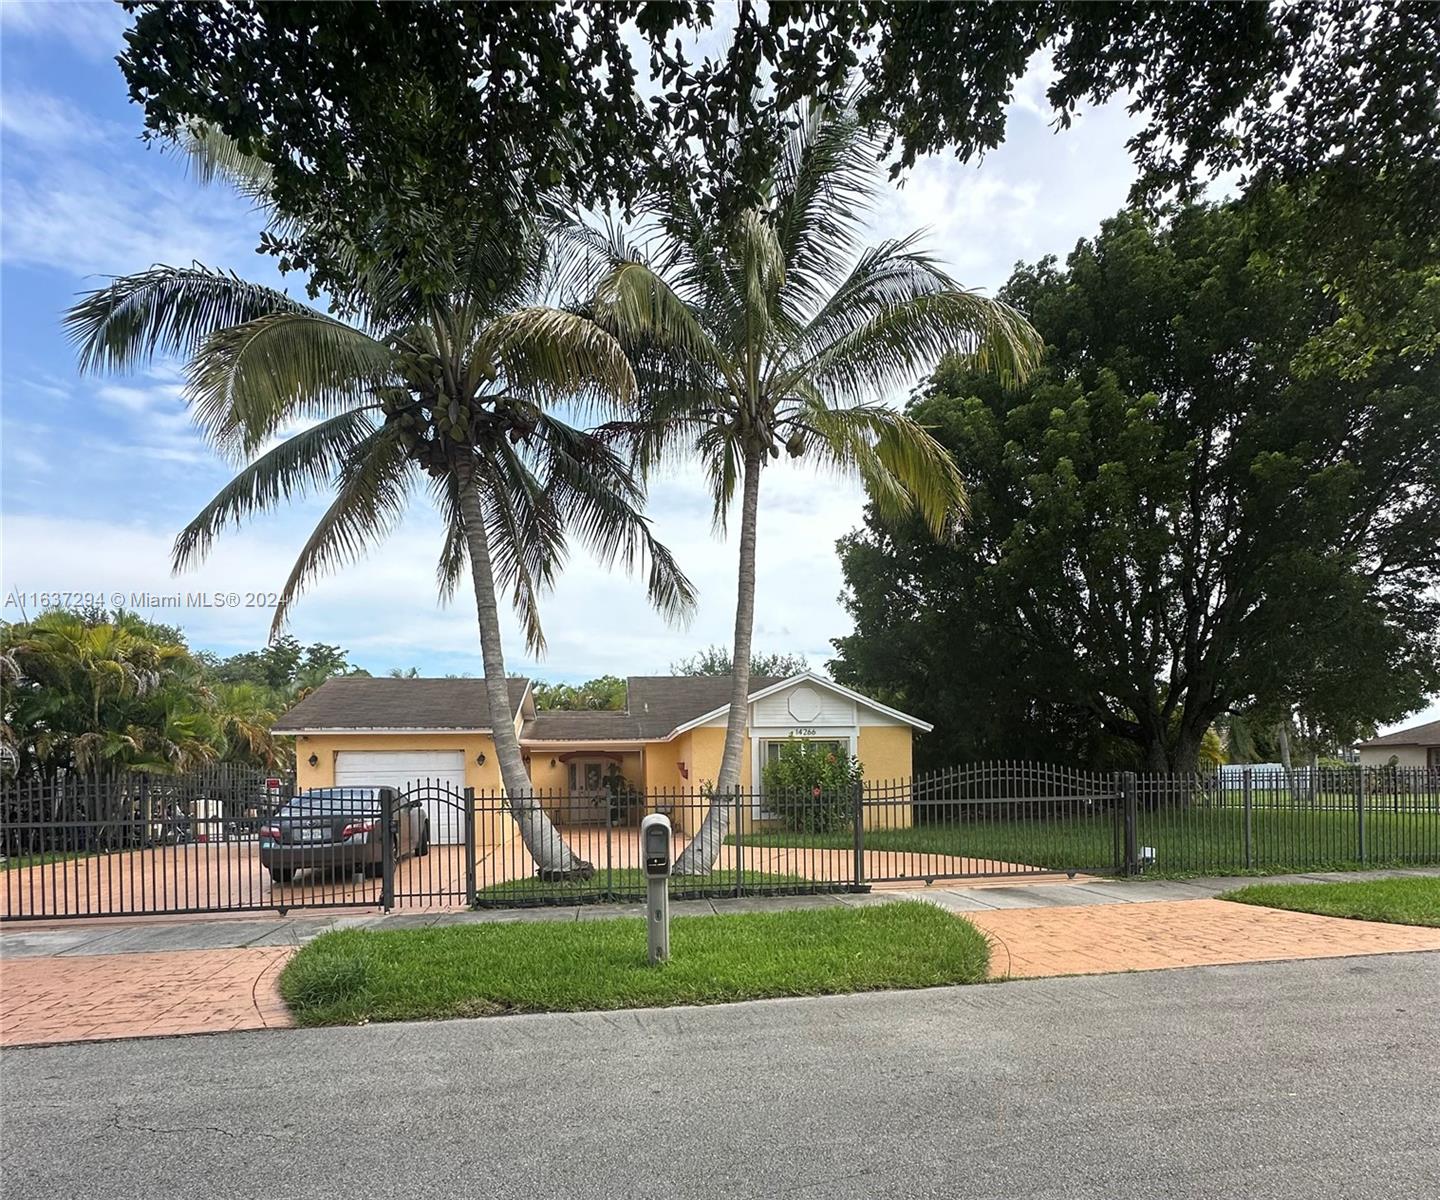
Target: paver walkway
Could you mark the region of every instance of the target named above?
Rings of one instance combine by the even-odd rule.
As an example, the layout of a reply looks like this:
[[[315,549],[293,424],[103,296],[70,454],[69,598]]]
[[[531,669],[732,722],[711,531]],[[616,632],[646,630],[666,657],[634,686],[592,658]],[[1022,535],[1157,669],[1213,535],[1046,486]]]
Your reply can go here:
[[[504,921],[570,921],[640,914],[638,905],[601,905],[558,908],[366,915],[352,914],[117,922],[75,921],[0,929],[0,1045],[279,1027],[291,1024],[275,985],[279,972],[296,948],[329,929],[351,927],[395,929]],[[677,902],[676,915],[867,905],[903,899],[925,900],[967,917],[993,939],[992,973],[998,978],[1094,973],[1440,949],[1440,929],[1388,925],[1266,909],[1213,900],[1217,892],[1255,879],[1199,879],[1183,881],[1094,882],[926,888],[887,892]],[[1272,877],[1272,881],[1440,875],[1434,868],[1352,874]]]
[[[998,910],[965,913],[992,941],[991,976],[1007,978],[1099,973],[1431,950],[1440,951],[1440,929],[1378,923],[1271,909],[1211,899],[1133,904]]]
[[[261,948],[32,958],[6,961],[0,969],[0,1046],[279,1027],[292,1023],[274,982],[294,948]]]

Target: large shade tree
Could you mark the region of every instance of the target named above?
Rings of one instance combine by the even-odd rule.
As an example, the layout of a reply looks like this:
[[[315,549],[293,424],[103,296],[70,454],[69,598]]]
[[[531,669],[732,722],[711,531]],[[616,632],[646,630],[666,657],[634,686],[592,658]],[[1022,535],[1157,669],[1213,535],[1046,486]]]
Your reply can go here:
[[[875,149],[853,109],[816,105],[797,115],[791,135],[777,147],[761,201],[728,221],[707,216],[681,178],[645,199],[641,224],[629,232],[583,229],[570,235],[578,272],[604,271],[591,301],[596,320],[622,340],[637,367],[640,419],[630,424],[638,463],[647,469],[673,454],[696,454],[711,493],[716,530],[725,530],[738,495],[739,554],[731,698],[722,761],[714,787],[723,799],[739,784],[752,654],[757,520],[763,471],[782,454],[834,474],[859,477],[877,511],[892,519],[916,513],[935,537],[947,536],[964,505],[963,483],[948,454],[919,423],[883,400],[950,354],[963,352],[979,367],[1013,379],[1023,377],[1038,353],[1038,338],[1014,308],[961,288],[910,238],[861,249],[860,224],[876,194]],[[723,841],[731,804],[716,802],[676,866],[681,873],[708,873]]]
[[[199,561],[223,529],[312,492],[330,490],[334,497],[299,553],[274,610],[274,632],[280,629],[297,597],[316,577],[361,556],[395,527],[417,487],[426,486],[446,528],[438,569],[439,589],[448,596],[468,573],[473,590],[498,768],[525,845],[547,877],[586,873],[533,797],[510,713],[497,592],[506,591],[535,653],[545,646],[538,605],[575,538],[606,562],[648,567],[649,595],[666,615],[681,616],[693,603],[692,587],[642,516],[643,488],[613,443],[564,419],[577,406],[620,405],[635,389],[631,366],[614,338],[580,315],[530,303],[541,287],[546,247],[518,208],[503,222],[491,210],[447,227],[425,251],[437,274],[424,289],[407,285],[390,267],[342,244],[332,254],[355,265],[347,287],[355,321],[345,322],[280,292],[204,266],[159,267],[120,278],[86,296],[67,316],[84,370],[124,370],[160,351],[188,360],[186,396],[195,420],[212,445],[241,469],[178,535],[173,556],[177,570]],[[263,204],[270,200],[271,175],[222,135],[203,129],[189,136],[201,168],[220,172]],[[293,229],[294,222],[276,216],[276,228]]]
[[[1399,236],[1433,236],[1440,219],[1440,5],[1343,0],[1162,4],[1019,0],[1003,4],[788,3],[632,2],[493,0],[485,4],[235,0],[223,5],[135,0],[121,68],[150,130],[169,135],[196,117],[216,123],[275,167],[281,206],[309,221],[269,243],[282,259],[320,270],[340,290],[349,278],[345,262],[333,263],[322,227],[340,224],[357,246],[404,250],[438,213],[518,182],[533,197],[557,185],[582,205],[636,197],[655,171],[683,170],[706,182],[703,194],[734,212],[755,202],[794,103],[838,95],[859,75],[866,88],[860,109],[903,168],[925,153],[951,151],[967,162],[1001,143],[1019,80],[1047,55],[1051,62],[1044,95],[1058,125],[1068,125],[1081,105],[1123,97],[1131,106],[1139,191],[1152,196],[1223,170],[1264,182],[1323,175],[1324,227],[1342,254],[1337,271],[1363,274],[1364,256],[1343,253],[1351,230],[1383,223]],[[690,150],[678,165],[653,152],[670,135]]]
[[[945,366],[910,412],[950,448],[971,486],[972,516],[954,545],[937,547],[918,523],[898,528],[875,517],[841,545],[855,634],[838,642],[837,677],[926,703],[948,754],[1083,753],[1099,736],[1122,740],[1148,769],[1193,770],[1210,726],[1231,713],[1288,725],[1293,717],[1318,740],[1348,745],[1364,728],[1402,718],[1440,685],[1440,344],[1375,328],[1358,354],[1344,297],[1328,293],[1313,262],[1293,252],[1306,198],[1281,188],[1259,203],[1187,206],[1161,224],[1134,210],[1120,213],[1068,257],[1019,268],[1003,293],[1028,311],[1050,345],[1046,365],[1023,390],[1007,391],[958,363]],[[1372,277],[1403,279],[1433,271],[1382,234],[1371,234]]]

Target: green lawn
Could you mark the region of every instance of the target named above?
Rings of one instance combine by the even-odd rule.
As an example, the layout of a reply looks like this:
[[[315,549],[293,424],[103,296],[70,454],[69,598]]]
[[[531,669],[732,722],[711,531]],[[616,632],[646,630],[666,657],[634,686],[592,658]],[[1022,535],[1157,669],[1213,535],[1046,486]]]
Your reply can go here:
[[[0,861],[0,870],[8,871],[68,861],[93,856],[93,852],[86,851],[76,852],[45,852],[12,856]]]
[[[326,933],[302,949],[280,975],[280,991],[300,1025],[314,1025],[481,1016],[524,1012],[604,1010],[975,983],[986,978],[989,953],[985,938],[973,925],[922,902],[900,902],[878,906],[678,918],[672,922],[672,960],[655,968],[647,964],[645,923],[633,918],[578,922],[473,924],[404,931],[349,930]]]
[[[1239,809],[1194,807],[1140,812],[1137,842],[1156,851],[1154,866],[1145,872],[1153,877],[1350,868],[1440,862],[1440,812],[1401,813],[1367,810],[1365,861],[1359,858],[1356,817],[1352,812],[1255,808],[1251,817],[1251,862],[1246,868],[1243,813]],[[1071,870],[1111,873],[1116,863],[1116,819],[1111,812],[1030,820],[982,820],[917,825],[906,829],[868,831],[865,836],[865,849],[973,858],[989,863],[1025,864],[1054,871]],[[745,835],[745,844],[848,849],[854,844],[850,831],[811,835],[779,831]],[[935,863],[936,873],[943,873],[944,864]]]
[[[1440,927],[1440,878],[1398,878],[1352,882],[1256,885],[1221,894],[1220,899],[1268,907],[1339,917],[1382,922]]]
[[[562,882],[544,881],[534,876],[496,884],[481,889],[476,893],[482,902],[521,901],[532,899],[565,900],[573,896],[576,902],[592,902],[598,899],[643,899],[647,890],[647,878],[640,869],[617,869],[608,873],[602,869],[587,881]],[[734,870],[703,876],[671,876],[671,898],[679,899],[734,895],[736,882]],[[741,872],[743,888],[748,891],[763,887],[772,892],[780,892],[786,889],[825,890],[814,881],[799,875],[748,871]]]

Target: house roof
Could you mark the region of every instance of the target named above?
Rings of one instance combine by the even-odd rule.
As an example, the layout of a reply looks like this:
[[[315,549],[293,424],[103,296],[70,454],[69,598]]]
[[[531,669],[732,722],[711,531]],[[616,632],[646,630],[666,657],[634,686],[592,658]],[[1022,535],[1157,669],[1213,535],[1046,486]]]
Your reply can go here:
[[[627,678],[627,708],[624,712],[547,710],[539,712],[522,729],[522,738],[528,741],[645,741],[663,739],[680,727],[724,709],[730,703],[731,679],[727,676],[642,676]],[[772,676],[751,678],[751,693],[779,682]]]
[[[483,679],[397,679],[346,676],[331,679],[281,717],[273,727],[276,733],[491,730],[491,718]],[[627,679],[627,708],[623,711],[545,710],[525,721],[520,737],[527,743],[637,742],[660,741],[726,714],[730,700],[732,683],[728,676],[634,676]],[[790,678],[751,676],[750,700],[759,698],[804,679],[843,694],[862,704],[928,731],[929,725],[824,678],[807,672]],[[519,712],[530,683],[525,678],[508,680],[512,710]]]
[[[1369,748],[1409,745],[1430,746],[1440,746],[1440,720],[1430,722],[1400,730],[1359,743],[1360,747]]]
[[[328,680],[280,718],[272,728],[277,734],[327,731],[426,730],[491,730],[491,714],[484,679],[402,679],[347,676]],[[507,680],[512,721],[530,685],[527,678],[511,678]]]

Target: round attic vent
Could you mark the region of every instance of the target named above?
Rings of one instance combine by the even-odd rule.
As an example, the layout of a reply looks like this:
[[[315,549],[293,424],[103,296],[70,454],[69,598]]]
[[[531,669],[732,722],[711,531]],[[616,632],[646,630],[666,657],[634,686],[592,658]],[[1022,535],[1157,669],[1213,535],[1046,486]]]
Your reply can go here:
[[[814,721],[820,714],[822,707],[821,698],[815,690],[806,686],[800,686],[791,691],[788,701],[788,710],[795,720],[804,723]]]

